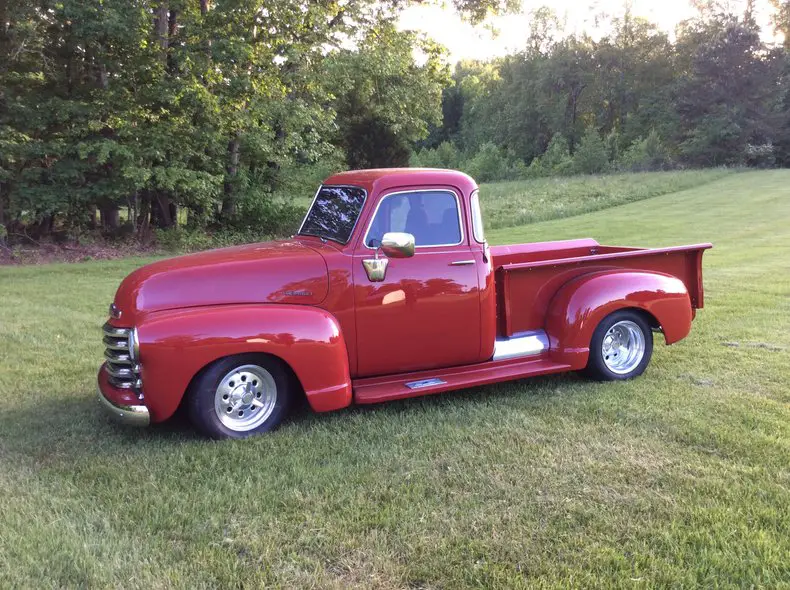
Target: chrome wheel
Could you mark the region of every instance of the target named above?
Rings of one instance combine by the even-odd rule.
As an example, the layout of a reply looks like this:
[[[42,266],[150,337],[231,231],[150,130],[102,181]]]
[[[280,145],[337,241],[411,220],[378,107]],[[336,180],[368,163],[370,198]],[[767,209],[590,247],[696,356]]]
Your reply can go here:
[[[215,393],[215,411],[222,424],[231,430],[238,432],[243,432],[255,429],[266,421],[274,411],[277,400],[277,387],[273,376],[269,371],[258,365],[243,365],[228,372],[220,381]]]
[[[602,359],[607,368],[614,373],[620,375],[626,374],[634,370],[640,363],[644,356],[646,347],[645,342],[645,336],[641,328],[631,320],[624,320],[616,323],[609,328],[604,337],[601,345]]]

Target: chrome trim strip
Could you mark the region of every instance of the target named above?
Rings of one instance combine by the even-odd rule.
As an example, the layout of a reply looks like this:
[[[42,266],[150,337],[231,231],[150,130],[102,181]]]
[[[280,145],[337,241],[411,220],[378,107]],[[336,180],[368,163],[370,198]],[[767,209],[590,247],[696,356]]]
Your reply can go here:
[[[313,206],[318,195],[323,187],[322,183],[318,188],[311,202],[310,206],[309,206],[297,232],[297,236],[300,233]]]
[[[128,354],[113,353],[113,352],[109,350],[105,350],[104,357],[109,363],[116,364],[132,365],[132,360]]]
[[[107,336],[112,337],[123,338],[127,338],[131,330],[130,328],[117,328],[107,323],[102,327],[103,333]]]
[[[473,260],[468,260],[454,261],[450,263],[448,263],[452,266],[456,266],[471,265],[475,264],[475,260],[471,259]]]
[[[526,356],[536,355],[549,350],[549,338],[543,330],[535,330],[537,331],[524,332],[517,334],[510,338],[497,338],[495,342],[494,354],[492,360],[501,360]]]
[[[150,425],[150,414],[148,408],[144,405],[124,405],[116,404],[105,397],[100,388],[98,394],[100,404],[107,414],[117,421],[127,425],[144,427]]]
[[[365,194],[360,209],[353,226],[349,234],[349,238],[346,242],[341,244],[344,246],[348,245],[353,239],[355,230],[360,219],[369,195],[367,190],[359,186],[351,185],[325,185],[321,184],[315,194],[299,228],[296,235],[300,235],[305,222],[318,196],[323,188],[352,188],[360,190]],[[314,238],[319,236],[310,236]]]
[[[135,379],[139,373],[139,367],[135,365],[128,367],[120,367],[116,368],[113,364],[108,362],[106,365],[106,370],[109,375],[118,379]]]
[[[448,188],[441,188],[439,189],[421,189],[405,190],[388,193],[380,199],[373,214],[370,219],[368,226],[363,238],[363,248],[370,250],[375,250],[378,248],[372,248],[367,245],[367,239],[374,220],[382,203],[387,199],[392,196],[403,194],[407,194],[431,192],[443,192],[452,194],[456,199],[460,232],[461,238],[459,242],[452,244],[436,244],[424,246],[415,245],[415,249],[447,247],[462,245],[465,241],[464,223],[463,221],[464,217],[460,197],[456,191]]]
[[[485,230],[482,218],[482,213],[479,198],[479,189],[475,189],[470,196],[469,204],[470,208],[470,221],[472,228],[472,235],[475,241],[480,244],[486,244],[485,234]],[[483,239],[479,239],[476,229],[475,218],[473,207],[475,200],[477,201],[477,207],[479,215],[480,225],[480,229]]]
[[[106,348],[113,350],[118,351],[128,352],[129,349],[128,344],[128,337],[123,340],[115,339],[105,336],[102,341]]]
[[[404,383],[406,387],[414,390],[433,386],[446,384],[446,381],[438,378],[432,378],[428,379]]]

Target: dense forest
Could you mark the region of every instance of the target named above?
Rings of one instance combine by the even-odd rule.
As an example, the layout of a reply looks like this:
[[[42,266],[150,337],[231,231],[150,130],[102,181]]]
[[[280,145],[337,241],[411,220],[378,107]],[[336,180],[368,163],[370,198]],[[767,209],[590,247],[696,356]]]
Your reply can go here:
[[[673,36],[630,14],[626,3],[621,14],[610,18],[607,37],[596,39],[584,34],[566,34],[557,16],[548,7],[534,12],[521,52],[491,61],[449,64],[445,50],[421,34],[398,30],[395,23],[406,0],[277,1],[235,0],[0,0],[0,242],[51,236],[74,240],[98,232],[149,239],[154,229],[183,227],[273,235],[292,229],[303,208],[289,197],[302,196],[326,173],[340,168],[415,165],[461,168],[481,181],[538,176],[713,166],[790,166],[790,0],[773,0],[776,31],[785,33],[786,47],[766,45],[749,7],[737,15],[721,10],[715,2],[697,2],[698,17],[681,24]],[[490,13],[514,8],[514,0],[455,0],[454,6],[467,20],[481,21]]]

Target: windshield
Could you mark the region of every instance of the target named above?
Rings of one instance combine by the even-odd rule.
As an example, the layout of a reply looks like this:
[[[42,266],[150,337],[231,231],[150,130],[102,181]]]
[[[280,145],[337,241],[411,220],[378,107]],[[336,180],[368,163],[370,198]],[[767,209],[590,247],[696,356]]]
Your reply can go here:
[[[363,189],[356,187],[322,186],[304,220],[298,234],[316,236],[342,244],[346,244],[350,238],[365,199],[366,193]]]

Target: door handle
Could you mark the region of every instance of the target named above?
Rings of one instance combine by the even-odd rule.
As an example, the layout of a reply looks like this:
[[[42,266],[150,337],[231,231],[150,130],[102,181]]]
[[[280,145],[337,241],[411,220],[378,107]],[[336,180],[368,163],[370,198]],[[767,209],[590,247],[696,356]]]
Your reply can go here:
[[[471,265],[475,264],[475,259],[470,259],[472,260],[468,260],[454,261],[449,264],[452,266],[456,266]]]

